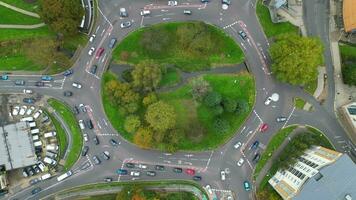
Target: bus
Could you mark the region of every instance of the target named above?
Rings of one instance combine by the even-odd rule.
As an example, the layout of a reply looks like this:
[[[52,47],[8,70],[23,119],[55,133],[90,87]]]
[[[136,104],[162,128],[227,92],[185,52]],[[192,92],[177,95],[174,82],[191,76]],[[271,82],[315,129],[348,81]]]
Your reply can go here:
[[[72,175],[72,171],[69,171],[57,177],[57,181],[59,182],[71,176]]]

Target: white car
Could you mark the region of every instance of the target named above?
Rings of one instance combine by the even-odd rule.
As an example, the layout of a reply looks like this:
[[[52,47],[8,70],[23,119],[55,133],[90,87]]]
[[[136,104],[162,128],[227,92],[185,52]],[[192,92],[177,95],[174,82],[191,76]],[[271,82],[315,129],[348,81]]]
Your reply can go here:
[[[92,56],[95,50],[94,46],[93,48],[92,46],[88,53],[88,55]]]
[[[93,42],[94,38],[95,40],[96,35],[94,34],[89,38],[89,42]]]
[[[82,86],[80,83],[74,82],[73,81],[72,86],[79,89],[83,87]]]
[[[235,149],[237,149],[243,144],[241,142],[237,142],[234,146]]]
[[[237,163],[237,164],[240,168],[243,164],[244,163],[244,159],[242,158],[240,158],[240,159]]]
[[[34,105],[33,107],[32,105],[31,108],[30,106],[26,112],[26,115],[31,115],[32,113],[35,109]]]
[[[141,169],[147,169],[147,165],[143,164],[138,164],[137,167]]]
[[[85,132],[83,135],[83,137],[85,142],[88,142],[88,136]]]
[[[19,115],[23,116],[26,112],[27,108],[27,106],[21,106],[21,108],[19,112]]]
[[[267,105],[269,105],[272,101],[277,102],[279,99],[279,94],[275,93],[274,93],[266,99],[264,104]]]
[[[41,115],[43,111],[41,110],[37,110],[39,111],[35,112],[34,117],[33,115],[34,119],[36,119]]]
[[[85,127],[83,120],[79,120],[78,122],[80,127],[82,130],[86,128]]]
[[[264,104],[267,105],[269,105],[270,104],[272,100],[271,97],[269,97],[265,100]]]
[[[19,106],[15,106],[12,111],[12,115],[15,116],[17,116],[19,112],[20,107]]]
[[[205,188],[207,190],[210,195],[214,194],[213,193],[213,192],[210,185],[206,185]]]
[[[33,93],[33,91],[29,89],[24,89],[23,92],[25,94],[29,94]]]
[[[131,176],[138,177],[140,176],[140,172],[138,171],[131,171],[130,174]]]
[[[177,6],[177,1],[168,1],[168,5],[171,6]]]
[[[221,179],[223,182],[226,178],[226,174],[225,171],[222,170],[220,173],[221,177]]]
[[[145,16],[150,15],[150,10],[142,10],[140,13],[141,16]]]

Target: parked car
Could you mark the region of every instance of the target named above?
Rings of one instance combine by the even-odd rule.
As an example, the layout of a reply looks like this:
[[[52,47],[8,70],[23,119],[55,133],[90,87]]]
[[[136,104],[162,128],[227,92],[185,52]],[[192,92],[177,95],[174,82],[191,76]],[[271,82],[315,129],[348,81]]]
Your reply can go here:
[[[112,49],[115,45],[117,41],[117,39],[116,38],[112,38],[110,41],[108,46],[110,46],[108,47]]]
[[[95,145],[98,145],[99,144],[99,140],[97,136],[94,136],[93,140]]]
[[[73,109],[73,113],[77,115],[78,114],[80,113],[79,108],[76,106],[74,106]]]
[[[94,33],[89,39],[89,42],[93,42],[96,36]]]
[[[83,133],[83,137],[85,142],[88,142],[89,140],[89,138],[87,134],[85,133]]]
[[[206,185],[205,188],[207,190],[210,195],[214,194],[213,193],[213,192],[210,185]]]
[[[82,85],[81,84],[77,82],[73,82],[72,85],[74,88],[78,88],[78,89],[82,88]]]
[[[87,112],[87,110],[85,106],[83,105],[85,104],[79,104],[79,108],[80,108],[82,112]]]
[[[196,181],[201,181],[202,179],[202,177],[200,176],[193,176],[193,180]]]
[[[161,171],[165,170],[165,167],[162,165],[155,165],[155,170]]]
[[[137,164],[137,167],[141,169],[147,169],[149,167],[147,165],[143,164]]]
[[[9,76],[5,74],[6,75],[1,75],[0,78],[0,80],[8,80],[9,78]]]
[[[229,0],[222,0],[222,4],[230,5],[231,3],[231,1]]]
[[[35,109],[34,105],[33,107],[32,105],[31,108],[30,106],[26,112],[26,115],[31,115],[32,113]]]
[[[277,117],[276,120],[278,122],[284,122],[288,119],[286,117],[280,116],[281,117]]]
[[[107,151],[103,151],[105,152],[102,152],[101,156],[102,154],[102,156],[105,160],[109,160],[110,158],[110,153]]]
[[[34,104],[35,103],[35,99],[33,98],[23,98],[23,102],[29,104]]]
[[[100,159],[96,156],[93,156],[93,160],[94,164],[99,165],[101,163]]]
[[[193,176],[195,175],[195,170],[191,169],[186,169],[185,172],[187,174]]]
[[[34,189],[31,191],[32,196],[33,195],[34,195],[38,193],[42,190],[40,187],[38,187]]]
[[[71,76],[69,75],[73,74],[73,70],[71,69],[67,70],[62,74],[65,76]]]
[[[65,97],[71,97],[73,94],[73,92],[69,91],[64,91],[63,94]]]
[[[46,75],[44,76],[43,77],[42,75],[41,80],[45,81],[49,81],[53,80],[53,77]]]
[[[238,166],[241,167],[243,165],[244,161],[243,157],[242,159],[241,157],[237,163]]]
[[[96,54],[96,57],[94,58],[99,59],[101,57],[105,50],[105,49],[101,47],[102,48],[99,48]]]
[[[221,176],[221,180],[224,181],[226,180],[226,174],[224,170],[223,169],[220,173]]]
[[[132,163],[127,163],[124,165],[128,168],[134,168],[136,166]]]
[[[191,15],[192,13],[192,11],[190,10],[185,10],[184,9],[183,14],[187,15]]]
[[[245,191],[250,191],[251,190],[251,186],[249,182],[248,181],[244,181],[243,184]]]
[[[37,110],[39,111],[35,112],[34,116],[33,114],[34,119],[36,119],[44,112],[42,110]]]
[[[256,163],[258,162],[260,158],[260,154],[258,152],[253,158],[253,160],[252,161]]]
[[[201,0],[201,3],[207,3],[211,0]]]
[[[105,180],[103,181],[108,182],[112,182],[113,179],[111,177],[107,177],[103,179]]]
[[[19,113],[19,115],[23,116],[26,112],[27,108],[27,106],[21,106]]]
[[[150,177],[156,176],[156,172],[154,171],[147,171],[146,174],[148,176],[152,176]]]
[[[174,169],[173,167],[173,172],[178,173],[182,173],[183,169],[182,171],[182,168],[179,168],[175,167]]]
[[[94,127],[92,121],[90,119],[86,121],[86,125],[89,129],[93,129]]]
[[[129,172],[125,169],[118,169],[117,172],[117,174],[122,175],[127,175],[128,173]]]
[[[128,13],[126,9],[127,8],[120,8],[119,12],[120,10],[120,17],[128,17]]]
[[[25,94],[32,94],[34,92],[32,90],[28,89],[24,89],[23,92]]]
[[[268,130],[268,128],[269,128],[267,123],[263,123],[260,127],[260,132],[264,132]]]
[[[86,156],[89,150],[89,146],[84,146],[82,152],[81,156],[82,154],[82,156]]]
[[[240,37],[244,40],[247,38],[247,34],[243,31],[239,31],[238,33]]]
[[[120,24],[121,29],[122,28],[129,28],[131,26],[131,22],[129,21],[127,21]]]
[[[15,80],[15,85],[19,85],[20,86],[25,85],[25,81],[23,80]]]
[[[118,146],[118,142],[116,140],[112,139],[109,140],[109,141],[111,145],[115,147]]]
[[[92,56],[95,51],[95,48],[93,47],[92,46],[88,52],[88,55]]]
[[[257,149],[259,145],[259,141],[256,140],[251,146],[250,149]]]
[[[80,129],[83,129],[81,130],[85,129],[85,126],[83,120],[79,120],[78,122],[80,127]]]
[[[139,177],[140,176],[140,172],[138,171],[132,171],[131,170],[130,175],[134,177]]]
[[[93,65],[90,70],[91,75],[92,74],[96,74],[97,69],[97,65]]]
[[[177,1],[168,1],[168,5],[171,6],[177,6],[178,2],[177,4]]]
[[[237,149],[240,147],[241,147],[242,143],[241,142],[237,142],[236,144],[235,142],[234,148]]]
[[[19,106],[15,106],[12,110],[12,114],[13,116],[17,116],[19,112],[20,107]]]
[[[35,84],[35,86],[39,87],[43,87],[45,84],[45,83],[41,81],[37,81]]]

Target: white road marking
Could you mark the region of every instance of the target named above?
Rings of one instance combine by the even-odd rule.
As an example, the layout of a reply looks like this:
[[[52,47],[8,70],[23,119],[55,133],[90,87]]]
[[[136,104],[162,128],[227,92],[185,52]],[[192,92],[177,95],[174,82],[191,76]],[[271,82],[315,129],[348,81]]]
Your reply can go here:
[[[288,117],[282,128],[284,128],[290,119],[292,115],[295,110],[295,107],[293,107],[293,109],[289,116]]]
[[[261,122],[262,124],[263,122],[263,121],[254,109],[253,111],[257,117]]]
[[[164,21],[172,19],[170,18],[163,18],[162,20]]]
[[[144,16],[141,17],[140,27],[144,26],[143,25]]]
[[[100,34],[101,38],[105,32],[105,29],[103,29],[102,33]]]
[[[100,27],[100,25],[96,28],[95,33],[97,33]]]

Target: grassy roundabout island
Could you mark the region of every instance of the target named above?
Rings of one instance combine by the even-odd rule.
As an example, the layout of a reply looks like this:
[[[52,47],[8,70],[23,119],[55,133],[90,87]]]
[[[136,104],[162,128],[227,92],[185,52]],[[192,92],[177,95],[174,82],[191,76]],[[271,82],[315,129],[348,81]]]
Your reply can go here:
[[[167,151],[186,150],[201,150],[214,148],[222,144],[234,134],[244,121],[251,111],[255,97],[255,88],[253,76],[243,71],[237,73],[212,71],[208,74],[195,72],[199,70],[208,69],[213,65],[242,62],[242,52],[232,39],[212,26],[197,22],[183,23],[161,24],[139,30],[128,36],[115,50],[114,60],[120,60],[120,55],[128,49],[130,53],[128,60],[134,66],[120,75],[122,79],[118,79],[117,75],[109,72],[103,75],[103,99],[105,112],[116,130],[126,139],[143,148],[153,148]],[[210,38],[213,33],[222,37],[215,37],[214,41],[217,45],[213,49],[202,40],[194,45],[200,48],[191,50],[194,53],[187,55],[183,53],[184,49],[178,50],[180,43],[177,35],[171,38],[173,42],[163,56],[158,58],[153,55],[148,54],[144,47],[136,44],[142,44],[145,39],[141,37],[146,30],[154,32],[165,30],[161,38],[166,38],[165,34],[172,36],[172,32],[177,31],[182,27],[192,27],[191,29],[184,28],[184,35],[195,38]],[[224,56],[217,56],[212,53],[196,53],[200,52],[219,51],[218,55],[226,55],[230,53],[230,57]],[[183,76],[179,77],[181,70],[185,71]],[[194,27],[198,27],[201,32],[197,33]],[[223,51],[220,45],[227,48]],[[136,54],[135,58],[131,58],[132,54]],[[165,40],[156,40],[157,43],[161,42]],[[154,44],[160,47],[162,44]],[[194,70],[195,73],[187,73]]]

